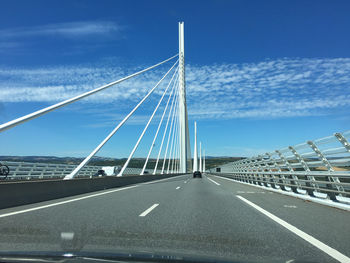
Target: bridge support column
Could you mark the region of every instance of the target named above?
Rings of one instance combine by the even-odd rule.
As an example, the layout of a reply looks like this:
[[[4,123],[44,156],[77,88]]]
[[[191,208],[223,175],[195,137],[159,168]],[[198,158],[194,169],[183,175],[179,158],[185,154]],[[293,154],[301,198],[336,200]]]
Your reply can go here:
[[[194,149],[193,166],[193,172],[198,171],[198,162],[197,145],[197,129],[196,122],[194,122]]]
[[[191,156],[190,149],[189,134],[188,121],[186,101],[185,75],[184,48],[184,22],[179,22],[179,121],[180,127],[179,131],[180,145],[180,173],[184,173],[188,172],[191,168],[187,161]]]

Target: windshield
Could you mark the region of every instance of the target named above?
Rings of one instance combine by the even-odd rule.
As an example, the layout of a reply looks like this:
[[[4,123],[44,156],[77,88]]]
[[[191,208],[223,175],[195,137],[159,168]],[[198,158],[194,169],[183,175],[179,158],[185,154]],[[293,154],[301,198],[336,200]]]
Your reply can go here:
[[[84,1],[2,0],[0,12],[0,261],[104,261],[278,262],[350,262],[350,128],[349,124],[350,102],[350,4],[346,1],[218,1],[176,0]]]

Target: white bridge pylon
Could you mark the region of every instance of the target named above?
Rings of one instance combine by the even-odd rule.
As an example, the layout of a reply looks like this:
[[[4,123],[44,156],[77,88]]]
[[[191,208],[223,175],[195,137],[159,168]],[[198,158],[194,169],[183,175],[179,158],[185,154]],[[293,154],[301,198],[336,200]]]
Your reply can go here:
[[[180,127],[179,131],[180,141],[180,172],[185,173],[191,170],[191,155],[189,135],[188,119],[186,99],[186,94],[185,71],[185,62],[184,39],[184,22],[180,22],[179,25],[179,119]]]
[[[194,122],[194,146],[193,165],[193,172],[199,171],[202,173],[204,173],[206,169],[205,160],[205,152],[203,149],[204,154],[202,156],[202,150],[201,143],[200,141],[199,160],[198,158],[197,139],[197,124],[198,123]],[[198,163],[198,159],[199,161],[199,166]]]
[[[198,162],[197,145],[197,126],[195,121],[194,124],[194,149],[193,166],[193,172],[198,171]]]

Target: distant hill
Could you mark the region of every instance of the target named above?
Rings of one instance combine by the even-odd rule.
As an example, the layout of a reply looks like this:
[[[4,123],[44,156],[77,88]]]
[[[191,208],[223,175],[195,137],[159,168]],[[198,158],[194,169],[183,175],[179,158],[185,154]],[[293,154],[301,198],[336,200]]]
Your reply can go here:
[[[84,159],[82,158],[70,157],[66,157],[46,156],[0,156],[0,160],[5,161],[27,162],[29,162],[51,163],[70,164],[78,164]],[[108,161],[114,160],[113,158],[97,157],[93,157],[91,161],[93,162]]]
[[[27,162],[53,163],[66,164],[78,164],[82,162],[84,158],[71,157],[67,157],[45,156],[0,156],[0,160],[3,161]],[[93,157],[89,163],[89,165],[116,165],[120,164],[125,163],[126,159],[127,158],[119,159],[111,158],[107,157],[103,157],[95,156],[97,157]]]
[[[82,162],[84,158],[68,157],[44,156],[0,156],[0,160],[1,162],[5,161],[26,162],[50,163],[65,164],[73,164],[77,165]],[[127,158],[123,158],[117,159],[118,158],[101,157],[95,156],[89,163],[89,165],[104,166],[122,166],[126,162]],[[206,156],[206,167],[207,169],[211,168],[230,162],[236,161],[242,159],[242,157],[220,157]],[[133,158],[130,162],[128,167],[138,168],[142,168],[145,162],[145,158]],[[156,159],[149,159],[148,163],[147,168],[151,169],[155,167]],[[162,167],[163,163],[162,160],[159,160],[158,167]]]

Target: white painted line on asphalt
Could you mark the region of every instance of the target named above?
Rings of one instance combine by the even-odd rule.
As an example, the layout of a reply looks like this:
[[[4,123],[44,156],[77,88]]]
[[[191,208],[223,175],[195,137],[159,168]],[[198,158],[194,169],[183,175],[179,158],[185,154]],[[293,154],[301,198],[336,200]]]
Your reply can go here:
[[[297,206],[293,205],[284,205],[284,207],[289,208],[297,208]]]
[[[176,190],[180,189],[182,187],[177,186],[179,187],[176,187]]]
[[[68,203],[82,200],[98,196],[107,194],[124,190],[134,188],[139,186],[137,185],[133,185],[135,186],[132,186],[116,189],[100,193],[93,194],[86,196],[71,199],[59,202],[41,206],[27,209],[22,210],[8,213],[2,214],[1,213],[0,218],[14,215],[24,213],[42,209],[51,207]]]
[[[300,194],[298,194],[291,192],[284,191],[280,189],[266,188],[268,187],[257,185],[251,184],[234,180],[233,179],[215,175],[211,175],[214,176],[220,179],[224,179],[228,181],[230,181],[237,184],[242,184],[247,186],[261,188],[265,190],[269,191],[270,194],[277,193],[291,197],[292,197],[313,202],[314,203],[316,203],[328,206],[328,207],[332,207],[348,211],[350,211],[350,205],[343,203],[335,202],[330,200],[326,200],[309,196]]]
[[[237,193],[246,193],[243,191],[237,191]]]
[[[246,193],[254,194],[256,192],[248,191]]]
[[[154,183],[171,179],[176,178],[176,176],[173,177],[156,180],[150,182],[142,183],[138,183],[140,184],[130,186],[107,191],[101,193],[93,194],[77,198],[75,198],[55,203],[53,203],[46,205],[31,208],[18,211],[6,213],[4,214],[0,214],[0,218],[28,212],[34,211],[51,207],[68,203],[83,200],[85,199],[94,197],[111,193],[129,189],[137,187],[141,185],[144,185]],[[187,175],[181,175],[178,177],[182,177]]]
[[[340,262],[344,263],[348,263],[350,262],[350,258],[336,250],[332,248],[308,234],[304,232],[283,220],[274,215],[262,208],[248,200],[242,197],[243,196],[236,195],[237,197],[246,203],[265,215],[274,221],[287,229],[297,235],[301,238],[308,242],[322,251]]]
[[[206,178],[215,184],[218,185],[220,185],[220,184],[213,180],[208,177]]]
[[[75,234],[73,233],[75,232],[61,232],[61,239],[64,240],[73,240]]]
[[[143,217],[144,217],[148,214],[155,208],[160,204],[154,204],[146,210],[138,216]]]
[[[163,179],[158,179],[153,181],[142,183],[140,183],[140,185],[144,185],[153,184],[159,182],[168,180],[176,178],[178,177],[177,176],[175,176],[173,177],[171,177]],[[183,176],[178,176],[179,177],[187,176],[185,175],[181,175]]]

